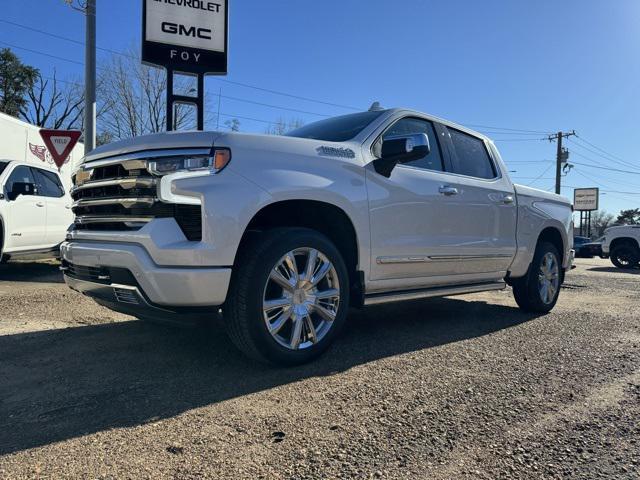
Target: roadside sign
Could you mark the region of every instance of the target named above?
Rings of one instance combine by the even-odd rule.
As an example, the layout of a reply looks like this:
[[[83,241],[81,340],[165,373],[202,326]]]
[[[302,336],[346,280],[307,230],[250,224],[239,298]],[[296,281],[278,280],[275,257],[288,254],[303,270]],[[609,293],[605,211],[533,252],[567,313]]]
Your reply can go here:
[[[579,189],[574,189],[574,211],[595,211],[599,209],[599,188],[583,188]]]
[[[81,131],[50,130],[45,129],[40,130],[40,134],[54,162],[59,169],[61,169],[81,136]]]
[[[186,1],[164,0],[143,0],[143,24],[142,59],[143,63],[164,67],[171,71],[198,74],[219,74],[223,75],[227,73],[228,23],[228,0],[192,0]]]

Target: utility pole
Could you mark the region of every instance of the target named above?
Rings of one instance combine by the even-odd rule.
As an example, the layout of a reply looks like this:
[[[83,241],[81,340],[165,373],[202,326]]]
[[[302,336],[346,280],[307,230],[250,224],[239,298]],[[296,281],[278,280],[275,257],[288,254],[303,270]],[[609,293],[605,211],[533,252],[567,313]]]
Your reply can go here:
[[[85,155],[89,154],[96,147],[96,0],[87,0],[85,9],[86,25],[85,66],[85,128],[84,137]]]
[[[556,173],[555,194],[561,194],[561,186],[562,164],[565,157],[565,152],[563,149],[562,144],[563,138],[567,138],[576,135],[575,131],[568,133],[564,133],[561,131],[556,134],[548,136],[550,142],[557,140],[557,152],[556,169]]]
[[[85,15],[85,99],[84,122],[84,139],[85,155],[91,152],[96,146],[96,0],[64,0],[65,3],[75,10]]]

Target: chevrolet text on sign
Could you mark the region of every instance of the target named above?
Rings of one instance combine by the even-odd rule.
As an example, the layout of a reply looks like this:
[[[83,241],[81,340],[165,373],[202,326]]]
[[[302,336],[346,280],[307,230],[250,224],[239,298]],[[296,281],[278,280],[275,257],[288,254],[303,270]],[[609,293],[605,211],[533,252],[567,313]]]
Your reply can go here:
[[[586,188],[582,189],[574,189],[574,211],[593,211],[598,210],[599,206],[599,188]]]
[[[143,22],[143,62],[167,67],[173,70],[189,73],[204,73],[223,74],[227,72],[228,19],[228,0],[143,0],[144,9]]]

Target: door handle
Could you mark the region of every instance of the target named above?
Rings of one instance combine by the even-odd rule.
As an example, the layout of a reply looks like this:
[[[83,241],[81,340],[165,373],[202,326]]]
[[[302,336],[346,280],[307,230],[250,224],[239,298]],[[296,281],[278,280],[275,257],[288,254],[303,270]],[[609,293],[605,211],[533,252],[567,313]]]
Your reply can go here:
[[[459,193],[457,188],[449,186],[441,186],[439,189],[439,193],[440,193],[446,196],[451,196],[456,195]]]
[[[38,202],[37,201],[36,206],[41,208],[45,206],[45,203],[43,202]]]
[[[513,204],[515,200],[514,196],[510,194],[505,194],[507,195],[504,195],[502,200],[504,204]]]
[[[71,205],[65,205],[65,208],[69,210],[72,208]]]

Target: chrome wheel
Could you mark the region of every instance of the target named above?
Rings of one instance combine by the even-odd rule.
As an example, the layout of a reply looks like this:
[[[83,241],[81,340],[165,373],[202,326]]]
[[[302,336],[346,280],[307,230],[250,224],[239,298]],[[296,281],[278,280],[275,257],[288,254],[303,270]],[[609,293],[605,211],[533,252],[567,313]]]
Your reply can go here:
[[[552,303],[559,288],[560,279],[558,262],[556,257],[552,252],[547,252],[542,259],[538,275],[538,283],[540,298],[544,304],[548,305]]]
[[[297,350],[309,348],[321,341],[331,329],[336,318],[340,304],[340,285],[337,272],[330,260],[321,252],[312,248],[300,248],[289,252],[278,261],[271,271],[264,290],[263,301],[263,316],[269,333],[280,345],[288,349]]]

